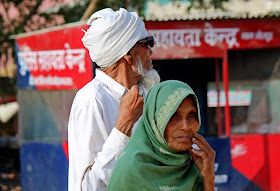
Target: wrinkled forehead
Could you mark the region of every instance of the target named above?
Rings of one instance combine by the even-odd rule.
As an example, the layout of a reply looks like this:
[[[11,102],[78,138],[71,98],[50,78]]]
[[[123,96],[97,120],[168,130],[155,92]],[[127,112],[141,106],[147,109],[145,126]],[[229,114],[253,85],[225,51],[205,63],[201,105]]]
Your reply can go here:
[[[199,105],[197,98],[195,94],[191,94],[189,95],[184,99],[188,98],[192,100],[196,109],[198,109]]]
[[[156,120],[158,127],[159,128],[161,132],[163,132],[166,125],[172,115],[174,114],[181,103],[186,97],[192,93],[188,88],[180,87],[176,89],[171,93],[169,91],[169,95],[167,92],[162,94],[158,94],[158,96],[162,96],[163,98],[164,99],[159,98],[157,101]],[[160,100],[162,100],[161,102],[157,102]]]

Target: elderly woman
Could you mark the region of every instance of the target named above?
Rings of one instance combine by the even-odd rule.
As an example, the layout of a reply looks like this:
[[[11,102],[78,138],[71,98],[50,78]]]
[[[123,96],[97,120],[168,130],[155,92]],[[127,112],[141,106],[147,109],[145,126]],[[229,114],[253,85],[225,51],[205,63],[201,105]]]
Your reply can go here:
[[[214,169],[215,152],[202,136],[197,134],[200,126],[200,117],[198,100],[193,90],[186,84],[182,82],[173,80],[169,80],[161,83],[152,88],[148,94],[145,103],[142,117],[128,144],[120,155],[114,167],[111,179],[108,186],[108,191],[132,191],[137,190],[141,191],[145,190],[150,191],[174,191],[209,190],[214,191],[214,182],[215,178]],[[192,149],[193,144],[197,145],[199,149]]]

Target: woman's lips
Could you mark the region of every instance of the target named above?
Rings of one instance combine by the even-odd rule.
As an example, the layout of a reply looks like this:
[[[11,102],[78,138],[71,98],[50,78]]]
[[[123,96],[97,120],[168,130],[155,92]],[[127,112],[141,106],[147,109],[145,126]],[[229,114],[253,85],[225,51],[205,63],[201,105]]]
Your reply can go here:
[[[181,137],[176,137],[176,139],[180,140],[182,142],[193,142],[191,141],[192,137],[184,136],[179,136]]]

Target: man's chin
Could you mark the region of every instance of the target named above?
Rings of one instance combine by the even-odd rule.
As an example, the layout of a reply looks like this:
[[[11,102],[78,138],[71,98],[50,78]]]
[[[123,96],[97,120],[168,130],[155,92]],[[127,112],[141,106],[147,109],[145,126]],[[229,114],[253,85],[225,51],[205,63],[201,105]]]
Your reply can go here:
[[[160,81],[160,77],[158,73],[155,69],[150,69],[152,70],[149,70],[145,76],[145,78],[144,76],[141,80],[142,85],[148,90],[150,90],[153,86],[157,85]]]

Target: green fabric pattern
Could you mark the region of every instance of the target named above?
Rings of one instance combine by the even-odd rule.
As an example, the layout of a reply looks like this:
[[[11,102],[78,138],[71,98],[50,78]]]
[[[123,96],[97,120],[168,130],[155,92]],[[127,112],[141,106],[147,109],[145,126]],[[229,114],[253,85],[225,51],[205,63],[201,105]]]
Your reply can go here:
[[[166,125],[181,103],[188,95],[195,95],[198,111],[199,125],[201,120],[200,117],[199,106],[197,98],[192,89],[186,84],[182,82],[174,80],[169,80],[160,83],[151,89],[148,94],[144,104],[144,109],[142,117],[128,144],[118,158],[113,169],[112,176],[108,186],[108,191],[193,191],[198,191],[203,189],[202,178],[200,173],[194,164],[189,152],[178,152],[168,147],[166,140],[164,138],[164,133]]]

